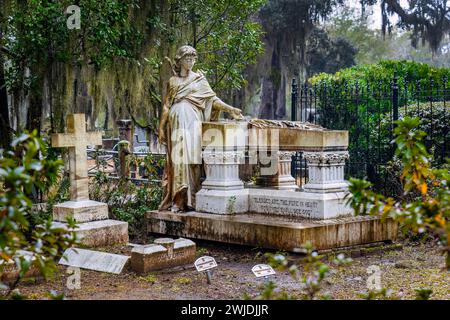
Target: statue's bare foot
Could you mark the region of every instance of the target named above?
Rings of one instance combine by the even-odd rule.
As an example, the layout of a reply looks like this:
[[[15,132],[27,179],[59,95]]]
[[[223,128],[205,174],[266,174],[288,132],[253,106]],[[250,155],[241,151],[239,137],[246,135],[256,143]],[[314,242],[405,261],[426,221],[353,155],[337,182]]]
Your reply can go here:
[[[174,204],[173,206],[172,204],[171,211],[171,212],[176,213],[182,212],[182,211],[178,206]]]

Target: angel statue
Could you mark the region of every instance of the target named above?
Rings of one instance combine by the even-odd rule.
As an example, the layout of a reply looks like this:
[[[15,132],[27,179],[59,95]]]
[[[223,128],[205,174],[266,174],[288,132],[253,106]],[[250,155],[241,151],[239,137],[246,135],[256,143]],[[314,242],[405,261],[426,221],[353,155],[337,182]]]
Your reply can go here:
[[[170,210],[174,212],[188,211],[195,209],[195,195],[200,189],[200,184],[202,157],[202,121],[218,121],[220,111],[228,112],[234,119],[239,120],[243,119],[240,109],[232,107],[219,99],[211,88],[204,74],[200,71],[195,72],[192,70],[197,58],[197,53],[194,47],[186,45],[178,48],[172,67],[174,75],[170,79],[167,85],[166,95],[164,99],[159,129],[159,142],[167,145],[167,160],[163,180],[164,198],[160,205],[159,210]]]

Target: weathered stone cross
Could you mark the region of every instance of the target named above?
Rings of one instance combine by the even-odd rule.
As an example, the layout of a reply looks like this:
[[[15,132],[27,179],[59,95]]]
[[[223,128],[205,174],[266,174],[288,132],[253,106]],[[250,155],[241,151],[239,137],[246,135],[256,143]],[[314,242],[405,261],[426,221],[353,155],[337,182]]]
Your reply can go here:
[[[102,145],[102,132],[86,132],[86,127],[85,114],[71,114],[67,116],[67,133],[52,134],[52,147],[58,147],[56,148],[69,147],[70,185],[70,199],[76,201],[89,200],[88,182],[89,180],[88,176],[86,147],[89,145]]]

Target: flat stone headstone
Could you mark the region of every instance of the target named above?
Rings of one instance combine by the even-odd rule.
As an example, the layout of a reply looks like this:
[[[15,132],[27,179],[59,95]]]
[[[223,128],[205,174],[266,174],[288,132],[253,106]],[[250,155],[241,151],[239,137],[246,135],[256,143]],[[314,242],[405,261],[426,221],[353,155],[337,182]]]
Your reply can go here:
[[[59,264],[68,266],[77,267],[85,269],[116,274],[120,274],[130,258],[129,256],[120,255],[102,252],[83,249],[75,248],[77,249],[72,248],[65,250],[63,257],[60,259]],[[63,258],[66,257],[67,259]]]

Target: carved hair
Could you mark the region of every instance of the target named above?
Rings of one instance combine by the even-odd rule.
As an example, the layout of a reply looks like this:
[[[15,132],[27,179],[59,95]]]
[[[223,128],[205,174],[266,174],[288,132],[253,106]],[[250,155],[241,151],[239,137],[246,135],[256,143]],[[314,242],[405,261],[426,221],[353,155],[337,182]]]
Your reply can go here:
[[[183,57],[188,56],[193,56],[197,59],[197,53],[196,49],[191,46],[187,45],[184,45],[179,48],[174,59],[174,71],[179,75],[181,71],[181,67],[180,62]]]

